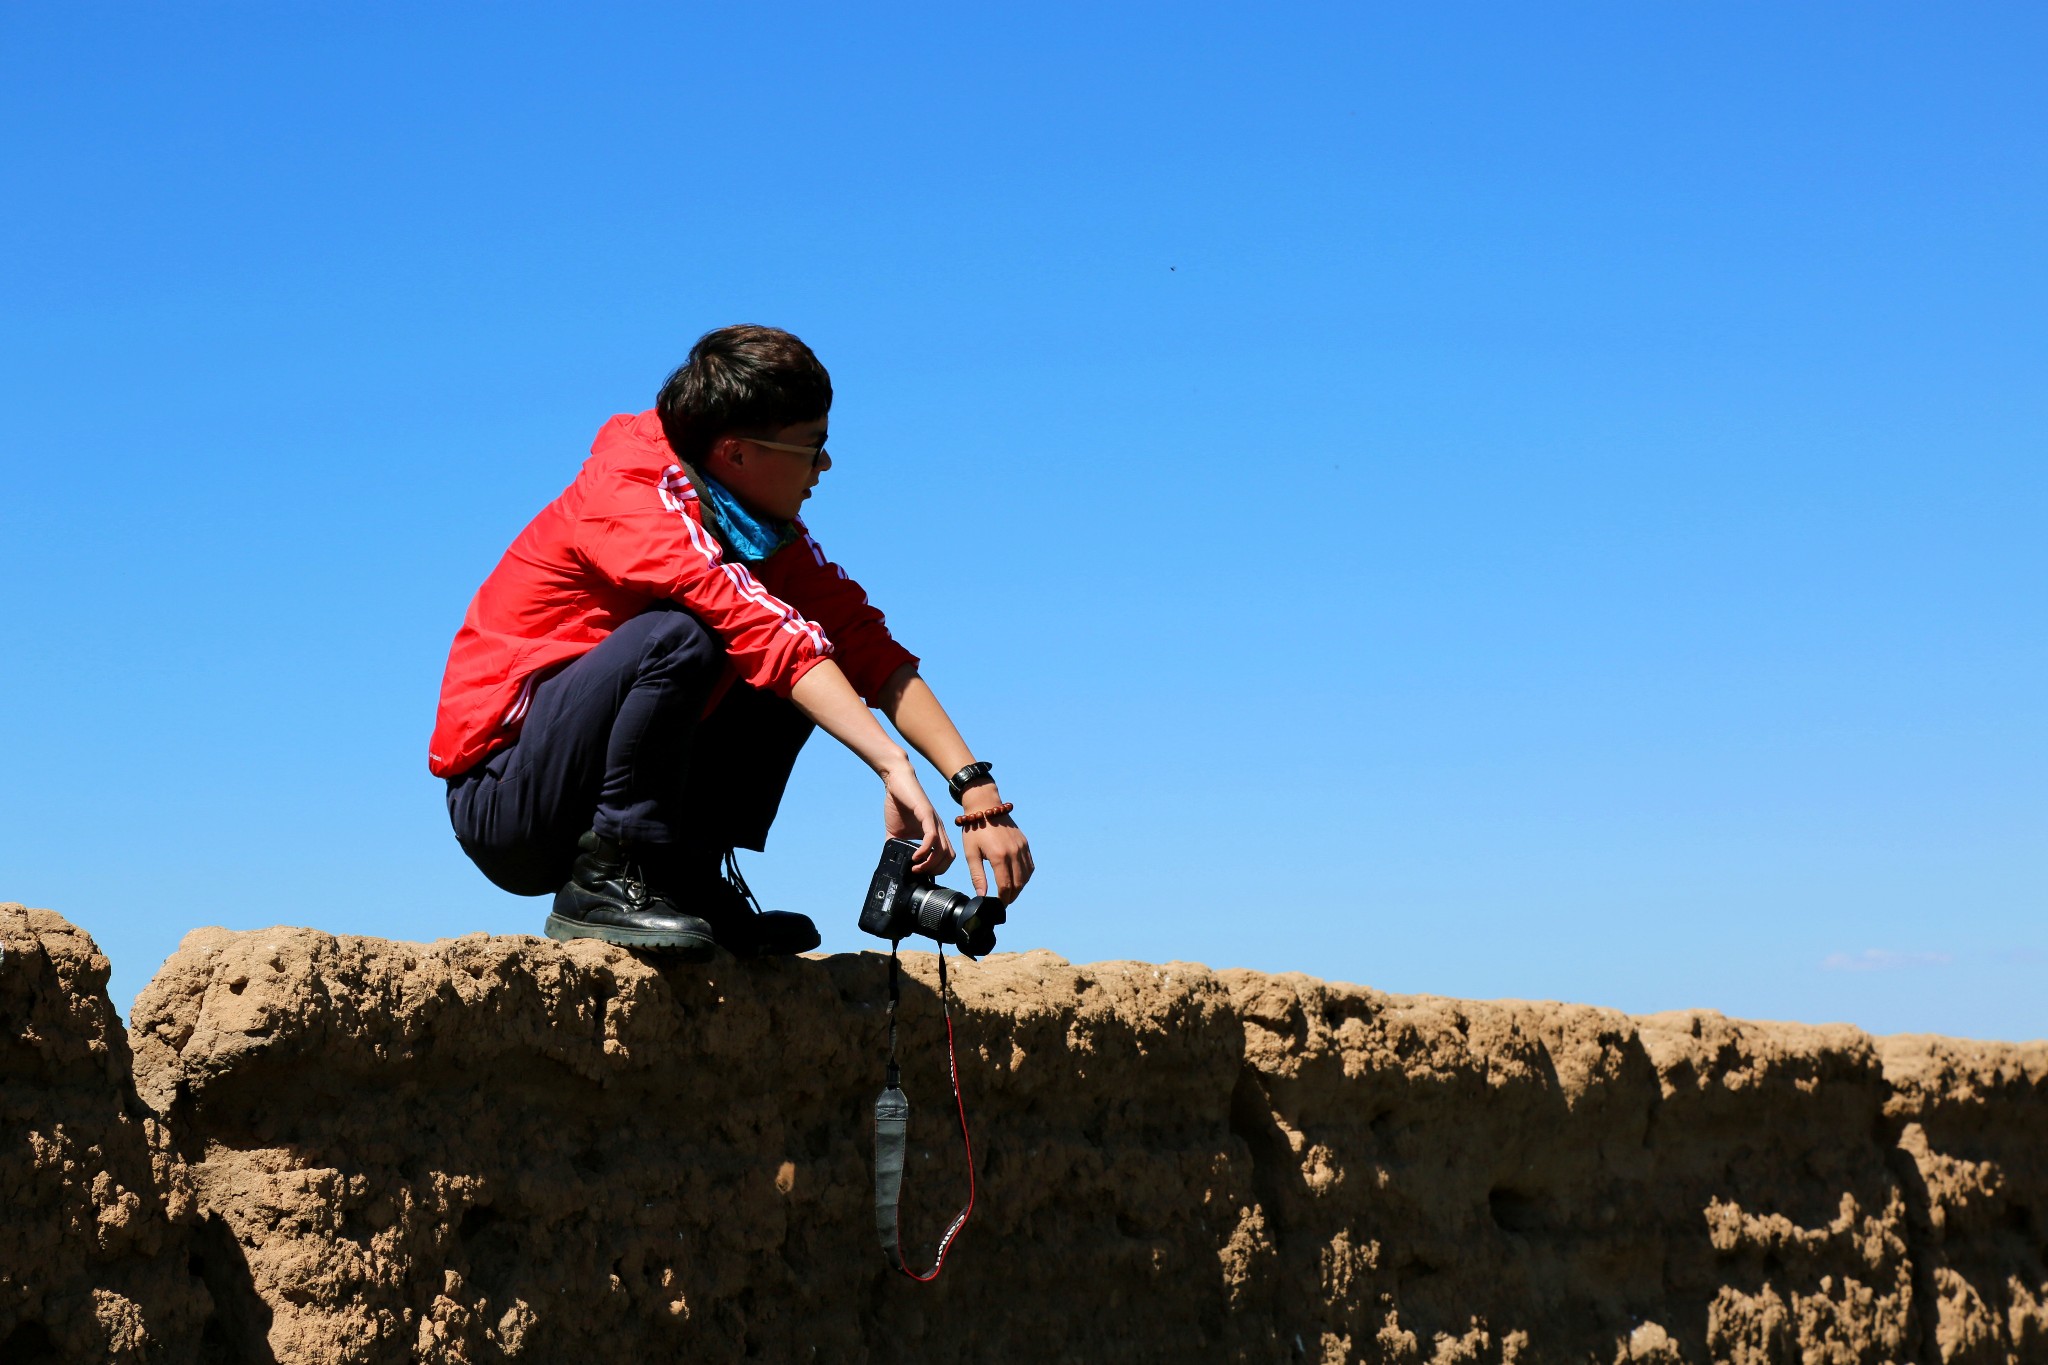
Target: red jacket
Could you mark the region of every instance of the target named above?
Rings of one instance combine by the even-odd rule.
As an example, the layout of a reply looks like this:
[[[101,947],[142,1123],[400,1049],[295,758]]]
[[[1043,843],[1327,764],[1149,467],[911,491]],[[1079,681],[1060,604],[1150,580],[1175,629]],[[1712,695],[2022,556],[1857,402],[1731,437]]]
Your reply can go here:
[[[525,527],[475,595],[454,640],[444,675],[429,767],[436,776],[456,776],[515,738],[536,680],[578,656],[657,599],[671,599],[689,609],[724,642],[729,674],[713,696],[714,703],[734,677],[785,696],[809,668],[832,656],[871,706],[888,677],[916,658],[895,642],[860,586],[830,561],[799,521],[797,539],[755,567],[729,559],[705,524],[699,493],[668,445],[656,412],[614,416],[602,427],[576,480]]]

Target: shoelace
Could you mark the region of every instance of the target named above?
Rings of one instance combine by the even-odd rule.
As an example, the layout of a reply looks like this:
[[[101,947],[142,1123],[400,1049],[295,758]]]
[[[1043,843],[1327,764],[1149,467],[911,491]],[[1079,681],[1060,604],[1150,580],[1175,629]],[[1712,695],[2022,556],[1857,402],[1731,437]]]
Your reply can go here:
[[[729,886],[739,895],[749,908],[751,914],[758,916],[763,913],[760,903],[740,872],[735,851],[727,850],[724,862],[724,876]]]
[[[642,866],[635,860],[622,857],[619,866],[618,880],[625,891],[628,905],[635,909],[643,908],[655,898]]]

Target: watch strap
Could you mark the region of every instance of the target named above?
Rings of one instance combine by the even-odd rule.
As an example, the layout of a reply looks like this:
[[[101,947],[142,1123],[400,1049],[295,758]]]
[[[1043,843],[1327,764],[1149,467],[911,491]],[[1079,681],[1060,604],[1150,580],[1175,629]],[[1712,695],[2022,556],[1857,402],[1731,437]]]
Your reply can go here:
[[[956,803],[963,803],[966,789],[990,778],[993,764],[983,761],[968,764],[953,775],[948,782],[949,793]]]

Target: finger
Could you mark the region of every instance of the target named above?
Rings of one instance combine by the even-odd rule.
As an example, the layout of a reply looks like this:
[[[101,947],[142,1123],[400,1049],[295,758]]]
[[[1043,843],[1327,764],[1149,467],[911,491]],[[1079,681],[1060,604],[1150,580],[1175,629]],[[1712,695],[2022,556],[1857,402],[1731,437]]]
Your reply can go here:
[[[920,820],[929,819],[931,846],[924,856],[925,861],[916,868],[927,875],[936,876],[944,872],[951,864],[956,854],[943,819],[927,804],[920,814]]]
[[[970,852],[970,860],[979,894],[993,894],[1001,897],[1002,891],[997,855],[989,847],[992,841],[988,831],[983,829],[976,845]]]
[[[971,855],[968,864],[968,870],[971,883],[977,895],[987,895],[987,884],[984,874],[981,858],[977,855]]]

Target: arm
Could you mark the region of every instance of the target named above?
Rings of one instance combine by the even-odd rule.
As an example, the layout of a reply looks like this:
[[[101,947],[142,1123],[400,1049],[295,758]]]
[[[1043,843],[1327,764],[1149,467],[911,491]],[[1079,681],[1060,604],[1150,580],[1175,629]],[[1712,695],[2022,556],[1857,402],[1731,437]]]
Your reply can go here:
[[[885,788],[884,830],[889,837],[920,837],[920,848],[911,865],[919,872],[935,875],[952,862],[953,850],[939,818],[917,780],[906,753],[889,738],[836,664],[828,659],[814,664],[795,682],[790,699],[801,712],[866,762],[883,780]]]
[[[900,734],[943,775],[950,776],[976,760],[938,699],[912,662],[897,669],[880,690],[876,701]],[[1006,903],[1013,901],[1031,877],[1035,867],[1027,839],[1011,819],[1004,815],[977,829],[964,831],[962,841],[967,856],[970,877],[977,893],[986,894],[989,886],[982,864],[993,874],[996,892]],[[1003,800],[993,779],[985,779],[963,792],[963,809],[971,812],[999,805]]]
[[[884,828],[889,837],[919,837],[920,845],[912,867],[934,875],[949,864],[954,854],[943,825],[917,781],[907,756],[884,732],[831,655],[833,648],[822,629],[783,599],[767,591],[746,565],[727,562],[719,545],[701,525],[698,494],[679,465],[670,465],[654,478],[641,460],[601,458],[597,449],[578,480],[592,484],[578,529],[578,549],[589,566],[612,583],[682,603],[718,635],[739,672],[749,683],[788,695],[799,711],[860,756],[885,782]],[[825,569],[823,554],[809,541],[818,569]],[[865,597],[848,581],[851,598],[865,606]]]

